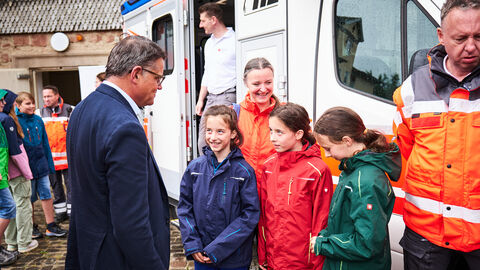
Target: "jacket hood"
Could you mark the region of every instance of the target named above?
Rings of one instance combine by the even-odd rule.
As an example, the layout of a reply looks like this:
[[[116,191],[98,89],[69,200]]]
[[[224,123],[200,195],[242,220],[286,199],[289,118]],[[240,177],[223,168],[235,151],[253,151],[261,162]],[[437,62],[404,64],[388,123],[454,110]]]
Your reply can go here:
[[[444,64],[443,64],[445,56],[447,56],[447,53],[444,46],[439,44],[431,49],[428,53],[427,55],[430,67],[432,72],[439,74],[443,74],[447,73],[444,68]],[[468,81],[472,77],[476,77],[480,71],[480,65],[479,65],[471,71],[471,72],[468,76],[463,79],[463,81]],[[442,88],[438,86],[437,84],[437,88]]]
[[[317,157],[321,158],[321,152],[320,148],[318,144],[315,144],[311,145],[311,144],[307,142],[307,143],[303,145],[302,150],[298,151],[292,151],[277,153],[280,162],[280,166],[283,168],[288,168],[295,165],[297,161],[303,158],[310,157]]]
[[[7,114],[9,113],[17,97],[17,95],[11,91],[6,89],[3,89],[7,91],[7,93],[4,98],[6,103],[3,109],[3,112]]]
[[[345,171],[346,173],[350,173],[361,166],[367,164],[372,165],[376,167],[385,172],[392,181],[396,181],[400,178],[401,170],[401,157],[399,147],[393,142],[394,149],[388,152],[378,153],[372,151],[367,149],[361,152],[350,158],[342,160],[339,166],[339,169]]]

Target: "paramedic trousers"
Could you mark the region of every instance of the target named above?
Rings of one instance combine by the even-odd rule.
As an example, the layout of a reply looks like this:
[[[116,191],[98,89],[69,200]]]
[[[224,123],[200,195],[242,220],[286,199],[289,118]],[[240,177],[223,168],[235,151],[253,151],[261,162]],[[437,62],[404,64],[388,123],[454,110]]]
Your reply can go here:
[[[203,111],[203,115],[207,111],[209,107],[216,105],[225,105],[229,106],[236,102],[236,89],[237,88],[233,87],[228,89],[222,93],[218,94],[213,94],[209,93],[207,96],[207,99],[205,107]],[[203,155],[202,148],[206,145],[205,138],[205,124],[204,117],[201,117],[200,125],[199,129],[198,138],[198,145],[199,155]]]
[[[15,218],[11,219],[9,224],[5,232],[5,241],[8,245],[17,246],[21,248],[26,248],[32,240],[32,230],[33,226],[32,219],[32,207],[30,199],[31,195],[31,181],[21,176],[9,180],[10,190],[16,205],[17,212]]]
[[[404,269],[407,270],[443,270],[466,269],[479,269],[480,263],[480,250],[477,250],[469,252],[462,252],[438,246],[430,242],[412,230],[406,227],[404,234],[399,244],[403,247]]]
[[[64,213],[70,214],[71,206],[71,195],[68,176],[68,169],[61,170],[57,170],[54,174],[49,174],[50,183],[53,191],[54,199],[53,203],[54,209],[56,215]],[[65,196],[64,185],[62,179],[62,175],[64,180],[67,191],[67,196]]]

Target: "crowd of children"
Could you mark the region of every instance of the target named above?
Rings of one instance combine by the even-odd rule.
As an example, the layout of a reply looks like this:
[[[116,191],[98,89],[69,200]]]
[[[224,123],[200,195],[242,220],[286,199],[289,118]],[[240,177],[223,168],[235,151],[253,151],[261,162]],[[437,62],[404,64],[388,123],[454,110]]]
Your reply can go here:
[[[388,224],[393,208],[395,197],[390,181],[399,180],[401,170],[401,158],[398,146],[394,143],[388,143],[384,135],[377,131],[367,129],[358,114],[348,108],[336,107],[327,110],[314,125],[314,132],[310,127],[310,117],[302,106],[292,103],[280,104],[273,94],[273,68],[265,58],[256,58],[247,63],[244,74],[244,81],[248,91],[244,102],[230,106],[213,106],[206,111],[206,145],[203,149],[204,155],[190,163],[182,178],[178,211],[182,239],[187,258],[195,260],[195,269],[248,269],[252,260],[252,245],[257,255],[260,269],[390,269],[391,263]],[[339,160],[341,173],[337,187],[333,192],[332,174],[322,158],[321,146],[326,156]]]
[[[21,92],[17,95],[10,90],[0,89],[0,120],[1,124],[0,135],[0,239],[5,233],[5,241],[7,248],[0,246],[0,266],[13,264],[21,253],[26,253],[38,247],[37,238],[43,237],[37,225],[33,223],[33,203],[40,199],[47,226],[46,235],[60,237],[67,233],[54,221],[53,201],[50,189],[49,173],[54,172],[51,152],[42,119],[35,114],[35,101],[33,96],[26,92]]]

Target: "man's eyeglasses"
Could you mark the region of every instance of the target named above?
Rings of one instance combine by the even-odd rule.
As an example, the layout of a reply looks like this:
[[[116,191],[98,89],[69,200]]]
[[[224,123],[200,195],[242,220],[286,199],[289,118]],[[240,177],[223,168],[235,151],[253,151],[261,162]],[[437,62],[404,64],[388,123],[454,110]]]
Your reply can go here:
[[[156,76],[155,78],[156,78],[158,86],[159,85],[161,85],[165,78],[165,76],[158,74],[152,71],[142,67],[142,69]]]

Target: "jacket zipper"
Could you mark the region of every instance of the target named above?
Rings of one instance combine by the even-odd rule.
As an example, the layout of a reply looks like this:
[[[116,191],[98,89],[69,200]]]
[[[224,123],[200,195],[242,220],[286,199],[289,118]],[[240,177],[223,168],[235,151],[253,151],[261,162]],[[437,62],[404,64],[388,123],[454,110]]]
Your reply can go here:
[[[289,202],[290,196],[292,194],[291,190],[291,186],[293,182],[293,176],[290,180],[289,184],[288,197],[287,202],[289,206]]]
[[[226,180],[224,180],[223,195],[223,203],[225,203],[226,195]]]
[[[310,240],[312,237],[312,233],[310,232],[309,236],[310,234],[310,236],[308,240],[308,259],[307,264],[311,263],[310,262],[310,256],[311,252],[309,251],[311,251],[310,246]]]
[[[40,142],[40,135],[39,134],[38,127],[35,127],[37,132],[37,137]]]
[[[27,132],[29,137],[29,141],[32,142],[32,140],[29,128],[27,128]]]

